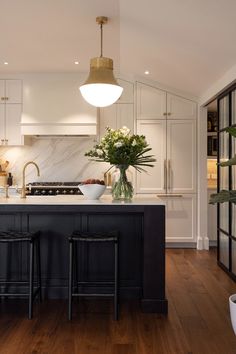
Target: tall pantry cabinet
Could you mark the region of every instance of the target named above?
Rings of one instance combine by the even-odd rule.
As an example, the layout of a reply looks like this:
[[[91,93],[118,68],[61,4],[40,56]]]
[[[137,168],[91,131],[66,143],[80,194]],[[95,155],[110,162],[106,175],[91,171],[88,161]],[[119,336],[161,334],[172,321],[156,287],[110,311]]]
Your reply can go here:
[[[155,194],[166,201],[166,242],[175,243],[181,242],[190,243],[196,242],[196,166],[197,162],[196,155],[196,128],[197,106],[195,102],[142,83],[137,83],[137,133],[145,135],[147,140],[151,147],[157,161],[154,168],[148,170],[148,173],[137,173],[137,193],[144,194]]]

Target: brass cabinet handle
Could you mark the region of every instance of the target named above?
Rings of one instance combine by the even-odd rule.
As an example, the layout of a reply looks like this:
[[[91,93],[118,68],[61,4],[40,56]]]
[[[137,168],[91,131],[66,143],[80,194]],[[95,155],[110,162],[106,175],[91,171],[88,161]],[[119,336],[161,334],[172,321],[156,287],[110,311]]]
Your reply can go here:
[[[167,112],[164,112],[163,115],[166,116],[167,116]]]
[[[5,139],[5,143],[7,146],[8,142],[8,139]]]
[[[4,139],[1,139],[2,146],[4,143]]]
[[[168,163],[168,190],[172,189],[171,188],[171,161],[169,158]]]
[[[5,99],[5,97],[1,97],[1,100],[4,101]]]
[[[171,114],[171,112],[168,112],[168,116],[172,115]]]
[[[9,97],[5,97],[5,100],[9,100]]]
[[[167,162],[165,158],[164,163],[164,189],[166,192],[167,184]]]

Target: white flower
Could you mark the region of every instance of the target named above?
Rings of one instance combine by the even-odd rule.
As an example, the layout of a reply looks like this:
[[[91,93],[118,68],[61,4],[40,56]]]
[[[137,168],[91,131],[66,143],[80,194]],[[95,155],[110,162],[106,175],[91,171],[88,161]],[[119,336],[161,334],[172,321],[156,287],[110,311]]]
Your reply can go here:
[[[120,130],[121,133],[125,136],[126,136],[130,133],[130,129],[125,126],[123,126]]]
[[[134,139],[132,143],[132,146],[136,146],[137,144],[136,140]]]
[[[97,151],[98,156],[102,156],[103,155],[103,151],[100,149],[96,149],[96,153]]]
[[[118,148],[122,146],[123,144],[123,143],[119,141],[115,143],[114,146]]]

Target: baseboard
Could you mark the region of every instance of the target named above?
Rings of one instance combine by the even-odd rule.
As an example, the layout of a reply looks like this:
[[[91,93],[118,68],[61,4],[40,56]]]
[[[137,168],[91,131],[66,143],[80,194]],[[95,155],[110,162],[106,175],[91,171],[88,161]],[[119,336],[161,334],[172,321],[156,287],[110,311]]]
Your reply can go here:
[[[192,249],[196,248],[196,242],[166,242],[166,248],[194,248]]]

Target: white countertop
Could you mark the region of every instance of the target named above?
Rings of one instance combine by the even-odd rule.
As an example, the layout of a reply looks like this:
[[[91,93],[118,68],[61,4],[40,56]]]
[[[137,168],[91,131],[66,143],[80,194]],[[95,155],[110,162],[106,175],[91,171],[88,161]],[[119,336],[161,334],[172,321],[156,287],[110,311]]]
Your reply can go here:
[[[86,200],[84,196],[79,195],[75,196],[75,195],[71,196],[65,195],[59,195],[57,196],[27,196],[26,199],[23,199],[19,196],[11,196],[7,198],[0,196],[0,205],[6,204],[9,205],[98,205],[96,204],[103,205],[122,205],[120,204],[128,205],[126,204],[133,205],[165,205],[165,202],[159,198],[155,196],[136,196],[130,201],[113,201],[111,195],[106,195],[102,196],[99,200]]]

